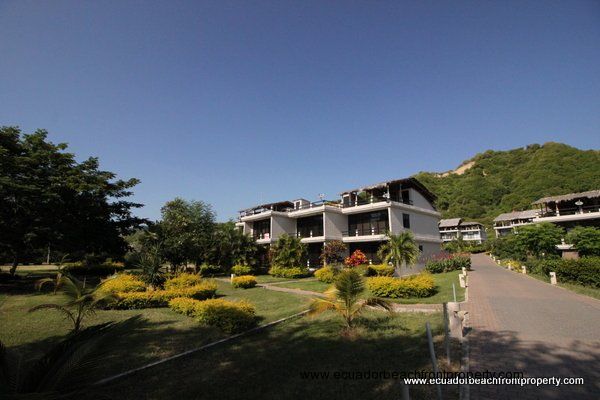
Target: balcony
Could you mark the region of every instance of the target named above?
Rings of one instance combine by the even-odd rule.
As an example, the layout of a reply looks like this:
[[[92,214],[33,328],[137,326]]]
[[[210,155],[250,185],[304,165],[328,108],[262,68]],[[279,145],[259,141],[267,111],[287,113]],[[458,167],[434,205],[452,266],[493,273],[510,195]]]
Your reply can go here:
[[[380,226],[375,225],[368,227],[360,227],[354,228],[348,231],[342,231],[342,239],[344,242],[363,241],[376,241],[385,240],[386,236],[386,232],[390,229],[386,226]]]
[[[594,205],[587,205],[587,206],[564,208],[559,208],[558,211],[554,210],[548,210],[542,213],[538,218],[555,217],[561,216],[576,215],[587,214],[600,212],[600,206]]]
[[[310,229],[304,229],[297,231],[295,235],[296,235],[297,238],[306,238],[321,237],[324,235],[324,231],[322,225],[321,227],[317,227]]]

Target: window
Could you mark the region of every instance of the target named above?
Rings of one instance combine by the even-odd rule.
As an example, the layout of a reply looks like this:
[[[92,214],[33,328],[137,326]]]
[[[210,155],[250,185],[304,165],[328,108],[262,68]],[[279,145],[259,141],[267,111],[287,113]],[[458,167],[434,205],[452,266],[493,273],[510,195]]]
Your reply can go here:
[[[389,229],[388,224],[388,216],[387,211],[382,211],[370,213],[358,214],[349,215],[348,219],[349,227],[349,235],[353,236],[357,233],[360,235],[383,234]]]
[[[410,215],[405,213],[402,214],[403,220],[403,227],[407,229],[410,229]]]
[[[422,254],[423,250],[423,246],[421,245],[418,246],[419,252],[421,252]]]
[[[402,202],[406,204],[411,204],[410,195],[410,191],[408,190],[402,190],[401,193],[402,198]]]

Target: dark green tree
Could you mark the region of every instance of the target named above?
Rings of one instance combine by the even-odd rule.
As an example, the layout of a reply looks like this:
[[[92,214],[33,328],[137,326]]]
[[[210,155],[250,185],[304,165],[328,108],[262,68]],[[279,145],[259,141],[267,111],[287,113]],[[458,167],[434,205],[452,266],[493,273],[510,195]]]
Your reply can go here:
[[[54,144],[48,140],[46,131],[39,130],[32,134],[24,134],[17,127],[1,127],[0,135],[0,249],[9,256],[12,263],[11,274],[15,272],[19,262],[33,251],[49,248],[70,254],[70,258],[80,258],[87,254],[121,257],[127,247],[123,237],[144,221],[133,216],[132,210],[142,205],[125,200],[133,193],[129,190],[140,182],[136,179],[118,180],[113,172],[100,170],[97,157],[77,163],[74,154],[66,152],[67,143]]]
[[[211,244],[215,227],[215,214],[210,205],[201,201],[187,201],[179,197],[166,203],[161,209],[162,217],[156,228],[165,260],[175,269],[188,263],[199,265],[208,259]]]
[[[303,267],[305,265],[307,256],[307,248],[306,244],[302,243],[300,238],[299,238],[285,234],[280,236],[276,243],[271,246],[270,251],[270,260],[272,265],[283,268]]]
[[[560,243],[563,236],[563,229],[551,223],[546,222],[542,223],[522,226],[517,229],[516,236],[517,241],[528,254],[537,257],[547,256],[553,254],[557,254],[557,250],[555,246]]]
[[[348,246],[339,240],[333,240],[325,243],[320,258],[324,265],[333,264],[341,264],[344,260],[348,251]]]
[[[576,227],[568,232],[565,239],[567,243],[573,244],[581,256],[600,256],[600,229],[593,227]]]
[[[235,225],[233,221],[217,224],[212,239],[208,263],[219,266],[226,271],[237,264],[252,266],[256,266],[257,260],[257,245],[251,236],[245,234],[239,229]]]

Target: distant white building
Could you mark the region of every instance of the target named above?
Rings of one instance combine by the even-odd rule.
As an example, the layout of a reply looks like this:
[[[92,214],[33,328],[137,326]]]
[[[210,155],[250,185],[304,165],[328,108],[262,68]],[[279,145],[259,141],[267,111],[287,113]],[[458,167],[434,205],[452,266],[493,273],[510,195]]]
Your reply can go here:
[[[487,239],[485,228],[481,223],[475,222],[464,221],[460,218],[455,218],[451,219],[443,219],[439,221],[438,228],[440,233],[440,237],[444,243],[459,239],[459,237],[466,241],[477,243],[481,243]]]
[[[534,209],[501,214],[494,219],[494,227],[497,237],[504,236],[514,231],[515,228],[524,225],[545,222],[550,222],[565,228],[568,230],[576,226],[593,226],[600,227],[600,189],[591,191],[555,196],[545,197],[531,203],[539,209]]]

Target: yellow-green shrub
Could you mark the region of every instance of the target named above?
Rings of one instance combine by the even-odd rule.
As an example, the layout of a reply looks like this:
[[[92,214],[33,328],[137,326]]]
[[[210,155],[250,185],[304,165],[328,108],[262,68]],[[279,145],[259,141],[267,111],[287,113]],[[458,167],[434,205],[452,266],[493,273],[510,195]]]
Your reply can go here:
[[[257,283],[257,281],[255,277],[251,275],[241,275],[243,276],[239,276],[232,278],[231,282],[233,287],[236,288],[243,288],[245,289],[255,287]]]
[[[278,266],[273,266],[268,270],[269,274],[276,277],[292,279],[301,278],[307,276],[309,272],[307,268],[300,267],[296,267],[286,268]]]
[[[334,268],[329,266],[326,266],[319,269],[314,272],[314,275],[319,281],[327,283],[333,283],[337,275],[338,271],[338,270]]]
[[[231,268],[231,273],[240,276],[246,275],[250,275],[252,272],[252,267],[245,265],[236,265]]]
[[[367,276],[393,276],[394,272],[395,272],[395,268],[392,266],[384,264],[380,264],[376,265],[369,265],[367,268]]]
[[[418,297],[428,297],[436,293],[436,288],[433,278],[428,274],[420,274],[405,278],[383,277],[385,276],[367,278],[366,285],[369,291],[376,297],[403,298]]]
[[[107,293],[117,293],[142,292],[146,291],[146,284],[141,280],[137,277],[129,274],[119,274],[104,281],[103,281],[100,287],[100,291]]]
[[[149,291],[143,292],[117,293],[118,301],[115,305],[115,308],[124,309],[138,309],[164,307],[168,306],[169,301],[175,298],[182,297],[199,300],[203,300],[208,298],[215,297],[217,286],[214,281],[202,281],[200,284],[190,287],[178,289]]]
[[[164,286],[165,290],[179,289],[186,288],[198,285],[202,282],[202,278],[198,275],[190,273],[182,273],[166,280]]]
[[[250,303],[246,301],[235,302],[222,299],[212,299],[201,301],[190,299],[175,298],[169,302],[170,308],[179,313],[193,317],[203,324],[217,327],[227,333],[236,333],[250,328],[256,323],[255,310],[254,306]]]

